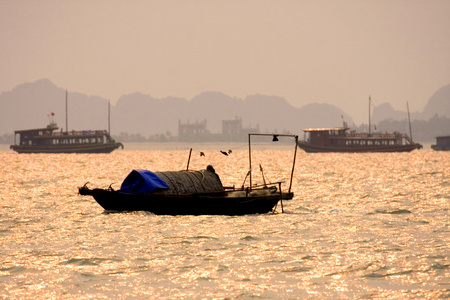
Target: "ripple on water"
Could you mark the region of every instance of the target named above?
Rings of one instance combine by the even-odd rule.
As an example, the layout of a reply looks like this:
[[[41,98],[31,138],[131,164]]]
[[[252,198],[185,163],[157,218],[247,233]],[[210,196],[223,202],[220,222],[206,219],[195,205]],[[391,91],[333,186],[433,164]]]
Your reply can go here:
[[[449,232],[450,162],[449,155],[426,150],[402,154],[309,154],[299,151],[293,184],[294,200],[283,202],[285,213],[236,217],[222,216],[157,216],[146,212],[106,213],[93,199],[77,195],[77,188],[87,182],[93,187],[119,186],[133,167],[160,171],[185,168],[189,147],[174,150],[136,151],[116,151],[108,155],[19,155],[7,151],[0,153],[0,180],[2,187],[0,210],[0,233],[2,246],[0,252],[0,298],[12,298],[237,298],[291,299],[300,298],[434,298],[450,296],[450,243]],[[190,168],[199,170],[212,163],[224,184],[240,186],[247,171],[248,156],[246,150],[233,149],[232,155],[226,157],[209,145],[204,157],[192,156]],[[281,149],[271,161],[266,158],[274,153],[255,149],[255,164],[261,163],[270,179],[288,178],[290,168],[285,175],[281,166],[290,165],[291,153]],[[255,181],[262,180],[255,174]]]

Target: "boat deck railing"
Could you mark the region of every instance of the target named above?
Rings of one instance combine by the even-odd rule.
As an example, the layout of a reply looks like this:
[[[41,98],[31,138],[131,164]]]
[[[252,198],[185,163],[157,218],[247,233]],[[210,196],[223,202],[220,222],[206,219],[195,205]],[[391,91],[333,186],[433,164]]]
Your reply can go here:
[[[372,134],[366,133],[357,133],[351,132],[344,137],[351,137],[368,138],[372,138],[389,139],[393,139],[402,137],[402,134],[396,132],[392,133],[370,133]]]
[[[86,130],[78,131],[72,130],[74,131],[64,132],[54,132],[53,131],[52,136],[79,136],[98,135],[104,135],[108,134],[107,130]]]

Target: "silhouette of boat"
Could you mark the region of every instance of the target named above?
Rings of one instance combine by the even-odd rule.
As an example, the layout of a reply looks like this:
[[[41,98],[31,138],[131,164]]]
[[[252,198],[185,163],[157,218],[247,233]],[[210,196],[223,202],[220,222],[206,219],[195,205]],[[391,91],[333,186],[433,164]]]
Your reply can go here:
[[[431,146],[432,149],[438,151],[450,151],[450,136],[440,136],[436,137],[436,144]]]
[[[265,183],[261,185],[252,185],[250,136],[255,134],[249,134],[249,154],[250,170],[247,174],[244,182],[249,178],[249,185],[237,188],[223,186],[219,177],[212,166],[208,166],[205,170],[197,171],[188,170],[169,172],[151,172],[147,170],[134,170],[124,179],[120,190],[114,190],[111,186],[106,189],[95,188],[91,190],[86,184],[79,188],[79,194],[92,196],[105,210],[118,211],[147,211],[160,215],[233,215],[260,214],[274,211],[279,201],[283,212],[283,200],[290,200],[295,195],[291,192],[292,178],[294,169],[297,146],[295,145],[294,156],[288,191],[282,191],[282,182]],[[296,145],[298,140],[295,135]]]
[[[57,131],[59,128],[54,121],[54,113],[50,113],[49,118],[50,124],[44,128],[40,128],[14,131],[14,144],[9,147],[19,153],[109,153],[120,147],[123,149],[123,144],[115,141],[110,135],[108,131],[104,130],[62,131]],[[67,128],[67,91],[66,93],[66,130]],[[109,106],[108,108],[108,124],[109,122]]]
[[[317,128],[303,129],[304,133],[304,140],[298,142],[298,147],[307,152],[394,152],[409,152],[415,149],[421,149],[422,145],[413,141],[411,131],[411,125],[409,121],[410,136],[396,132],[392,133],[372,133],[370,121],[370,96],[369,99],[369,133],[348,132],[350,129],[344,121],[344,127],[330,128]],[[409,118],[409,107],[408,109],[408,120]]]
[[[421,144],[413,142],[411,138],[408,135],[395,132],[393,133],[366,133],[346,132],[351,128],[345,127],[341,127],[339,128],[330,128],[302,129],[305,133],[305,141],[298,141],[298,146],[307,152],[409,152],[413,150],[422,148]]]
[[[54,123],[50,123],[47,127],[43,128],[15,131],[15,144],[10,146],[11,149],[19,153],[109,153],[120,147],[123,148],[122,144],[115,141],[106,130],[95,130],[60,132],[54,132],[60,128]],[[16,144],[16,137],[19,137]]]

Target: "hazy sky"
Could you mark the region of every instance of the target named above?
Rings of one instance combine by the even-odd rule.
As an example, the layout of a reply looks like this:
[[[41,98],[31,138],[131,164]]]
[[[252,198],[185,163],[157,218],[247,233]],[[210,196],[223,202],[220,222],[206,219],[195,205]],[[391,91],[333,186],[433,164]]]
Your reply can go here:
[[[174,96],[190,99],[203,91],[218,91],[234,97],[244,98],[248,95],[259,94],[282,96],[296,108],[314,102],[334,104],[350,114],[357,123],[367,122],[368,95],[372,96],[375,105],[388,101],[396,109],[405,110],[407,100],[412,111],[422,110],[428,100],[436,90],[450,83],[450,0],[435,1],[395,0],[382,1],[357,0],[353,1],[251,0],[205,0],[181,1],[57,0],[0,0],[0,92],[9,91],[19,84],[47,78],[58,86],[77,92],[104,97],[115,103],[121,95],[139,92],[159,98]]]

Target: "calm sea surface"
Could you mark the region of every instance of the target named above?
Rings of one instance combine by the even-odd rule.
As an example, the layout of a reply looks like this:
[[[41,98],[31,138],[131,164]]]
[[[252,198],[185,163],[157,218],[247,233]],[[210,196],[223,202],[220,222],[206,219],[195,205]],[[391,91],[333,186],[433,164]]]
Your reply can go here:
[[[4,148],[0,156],[0,297],[5,299],[166,298],[296,299],[349,298],[450,298],[450,152],[439,152],[427,149],[407,153],[371,154],[309,154],[298,150],[293,184],[294,200],[284,202],[284,213],[258,215],[236,216],[157,216],[147,212],[107,213],[91,198],[78,195],[77,188],[88,181],[90,187],[107,187],[112,183],[116,189],[133,168],[157,171],[186,169],[189,153],[189,146],[173,145],[166,149],[149,145],[130,147],[108,154],[86,155],[65,154],[55,155],[32,154],[20,155]],[[200,170],[212,163],[225,185],[241,185],[248,170],[248,145],[211,145],[194,144],[189,168]],[[284,180],[288,183],[293,151],[287,146],[272,149],[256,145],[252,151],[252,163],[255,167],[253,181],[261,181],[259,163],[268,181]],[[227,157],[218,150],[233,151]]]

